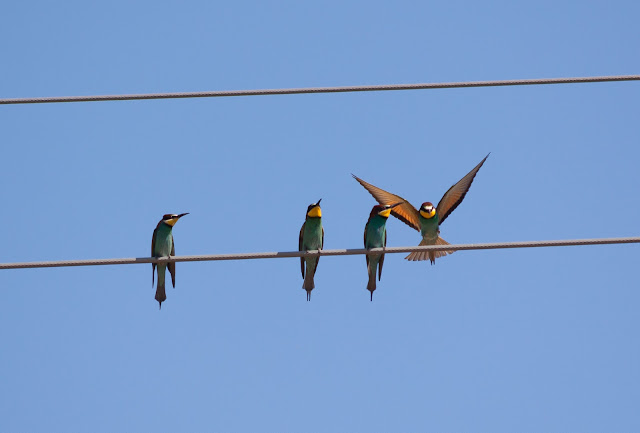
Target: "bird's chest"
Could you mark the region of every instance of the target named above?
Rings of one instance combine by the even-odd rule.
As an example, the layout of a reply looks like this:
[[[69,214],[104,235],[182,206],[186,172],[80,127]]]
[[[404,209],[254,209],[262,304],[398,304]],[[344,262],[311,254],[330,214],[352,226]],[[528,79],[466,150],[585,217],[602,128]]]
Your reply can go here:
[[[376,221],[372,221],[367,225],[366,242],[366,247],[371,248],[384,247],[385,227],[384,222],[380,223],[374,222]]]
[[[166,256],[170,255],[172,248],[172,234],[171,230],[159,229],[156,235],[154,255],[159,257]]]
[[[421,229],[421,234],[423,238],[429,239],[434,241],[437,239],[439,232],[439,228],[438,217],[437,215],[432,218],[425,218],[420,215]]]
[[[322,225],[320,220],[310,219],[305,224],[303,236],[303,249],[308,250],[316,250],[322,248]]]

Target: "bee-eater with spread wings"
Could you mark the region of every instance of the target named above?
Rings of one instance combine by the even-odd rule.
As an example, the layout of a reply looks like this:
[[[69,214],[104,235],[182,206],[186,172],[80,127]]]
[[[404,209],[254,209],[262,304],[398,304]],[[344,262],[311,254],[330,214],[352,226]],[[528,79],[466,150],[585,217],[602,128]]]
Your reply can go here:
[[[422,239],[419,245],[448,245],[448,243],[439,236],[439,227],[463,200],[471,185],[477,173],[489,156],[488,154],[484,159],[465,176],[448,190],[443,196],[435,208],[431,202],[424,202],[418,210],[407,201],[398,195],[392,194],[366,182],[354,175],[353,176],[380,204],[387,205],[399,202],[404,202],[391,210],[391,214],[416,230],[420,231]],[[430,260],[433,265],[436,258],[442,257],[454,251],[423,251],[410,253],[405,259],[412,261]]]

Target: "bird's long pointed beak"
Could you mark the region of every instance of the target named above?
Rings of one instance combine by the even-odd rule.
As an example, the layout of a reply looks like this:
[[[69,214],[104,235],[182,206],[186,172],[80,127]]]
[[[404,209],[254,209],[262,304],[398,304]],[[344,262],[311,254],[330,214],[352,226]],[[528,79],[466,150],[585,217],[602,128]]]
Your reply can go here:
[[[180,214],[176,217],[179,218],[180,218],[184,216],[190,214],[188,213],[184,213]]]
[[[319,199],[315,205],[318,206],[320,203],[322,199]]]
[[[402,204],[406,202],[402,201],[391,205],[391,208],[393,208]]]

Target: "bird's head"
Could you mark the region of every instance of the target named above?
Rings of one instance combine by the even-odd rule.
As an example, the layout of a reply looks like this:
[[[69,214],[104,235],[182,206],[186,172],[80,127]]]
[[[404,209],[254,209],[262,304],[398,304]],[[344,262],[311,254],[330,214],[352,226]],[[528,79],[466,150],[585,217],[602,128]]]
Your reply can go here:
[[[178,220],[182,217],[188,214],[189,213],[183,213],[181,214],[165,214],[162,219],[163,222],[168,225],[172,227],[173,227]]]
[[[421,216],[427,219],[434,217],[436,213],[436,209],[431,202],[426,202],[421,205],[421,206],[419,211]]]
[[[322,214],[320,206],[320,203],[322,199],[321,199],[314,203],[309,205],[307,211],[307,217],[315,218],[319,218],[323,215]]]
[[[380,204],[373,207],[370,216],[373,216],[378,215],[385,218],[388,218],[393,208],[405,202],[397,202],[399,203],[383,205]]]

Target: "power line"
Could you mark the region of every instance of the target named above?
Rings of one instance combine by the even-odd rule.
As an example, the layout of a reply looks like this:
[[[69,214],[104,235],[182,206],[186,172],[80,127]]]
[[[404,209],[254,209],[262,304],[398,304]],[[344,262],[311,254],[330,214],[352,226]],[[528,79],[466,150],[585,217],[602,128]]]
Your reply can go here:
[[[178,256],[159,258],[148,257],[136,258],[73,260],[35,262],[15,263],[0,263],[0,269],[13,269],[59,267],[111,265],[159,263],[234,260],[289,258],[316,256],[341,256],[348,255],[408,253],[416,251],[443,250],[450,251],[525,248],[594,245],[619,244],[640,243],[640,237],[625,237],[623,238],[609,238],[562,240],[511,242],[426,246],[377,248],[369,250],[363,249],[340,249],[312,251],[268,252],[206,255]]]
[[[640,75],[626,75],[624,76],[607,76],[585,77],[538,79],[529,79],[463,82],[382,85],[298,88],[247,90],[215,91],[136,94],[82,96],[18,98],[8,98],[0,99],[0,105],[46,103],[111,101],[190,98],[248,96],[296,94],[386,91],[432,89],[507,86],[553,84],[565,84],[640,80]]]

